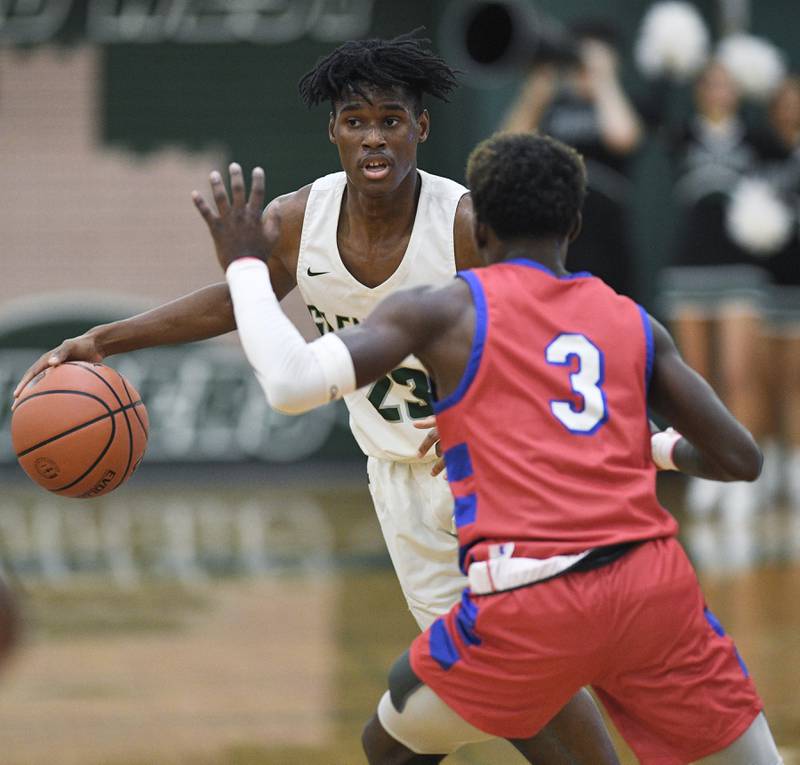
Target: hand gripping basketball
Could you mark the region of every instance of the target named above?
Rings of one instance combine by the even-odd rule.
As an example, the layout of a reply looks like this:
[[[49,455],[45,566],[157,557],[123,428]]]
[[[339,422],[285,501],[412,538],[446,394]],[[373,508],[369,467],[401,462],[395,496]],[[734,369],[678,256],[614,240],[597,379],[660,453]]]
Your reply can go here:
[[[90,331],[85,334],[65,340],[57,347],[43,354],[28,368],[16,387],[13,394],[14,400],[11,409],[15,409],[19,401],[19,396],[32,379],[49,367],[57,365],[69,360],[77,361],[100,362],[104,359],[93,331]]]
[[[98,363],[68,362],[39,372],[22,390],[13,413],[11,428],[13,446],[20,464],[30,478],[47,490],[63,496],[81,498],[96,497],[113,491],[132,475],[143,458],[148,436],[148,416],[140,395],[128,381],[113,369]]]

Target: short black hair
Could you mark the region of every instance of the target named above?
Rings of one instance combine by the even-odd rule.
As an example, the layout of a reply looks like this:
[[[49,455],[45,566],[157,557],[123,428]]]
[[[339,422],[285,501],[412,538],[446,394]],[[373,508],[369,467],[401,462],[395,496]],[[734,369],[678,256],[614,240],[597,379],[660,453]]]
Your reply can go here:
[[[582,206],[586,190],[586,171],[582,157],[572,148],[554,138],[530,133],[499,133],[481,142],[470,154],[467,167],[467,182],[472,194],[473,204],[478,221],[489,225],[501,239],[549,236],[566,236],[570,233]]]
[[[416,37],[421,28],[391,39],[371,39],[346,42],[318,61],[314,68],[302,77],[298,84],[302,100],[308,108],[328,100],[333,105],[344,97],[347,90],[368,98],[365,90],[375,88],[387,89],[402,88],[413,98],[417,111],[421,111],[423,94],[428,94],[445,101],[450,93],[457,85],[457,71],[429,49],[430,39]]]

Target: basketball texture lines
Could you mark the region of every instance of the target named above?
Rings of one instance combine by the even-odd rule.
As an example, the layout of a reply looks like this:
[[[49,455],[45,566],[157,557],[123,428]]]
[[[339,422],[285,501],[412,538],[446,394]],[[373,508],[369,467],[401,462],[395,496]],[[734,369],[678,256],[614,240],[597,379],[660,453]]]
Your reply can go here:
[[[144,454],[148,436],[148,418],[146,409],[136,389],[116,371],[101,364],[82,362],[69,362],[46,370],[31,381],[25,389],[14,412],[11,430],[14,449],[21,466],[31,479],[47,490],[63,496],[85,498],[106,494],[120,486],[136,470]]]

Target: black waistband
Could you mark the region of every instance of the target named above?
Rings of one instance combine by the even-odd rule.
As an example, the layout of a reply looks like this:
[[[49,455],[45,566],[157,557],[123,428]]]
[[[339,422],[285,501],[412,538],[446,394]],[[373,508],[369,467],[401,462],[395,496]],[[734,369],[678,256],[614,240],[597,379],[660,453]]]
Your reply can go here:
[[[614,562],[633,549],[643,543],[642,541],[636,541],[595,548],[575,564],[564,570],[561,574],[594,570]]]
[[[632,550],[649,540],[638,540],[638,541],[623,543],[595,548],[580,560],[571,566],[549,577],[503,590],[487,593],[486,596],[505,593],[510,591],[539,585],[568,574],[584,572],[594,570],[610,564],[619,559]]]

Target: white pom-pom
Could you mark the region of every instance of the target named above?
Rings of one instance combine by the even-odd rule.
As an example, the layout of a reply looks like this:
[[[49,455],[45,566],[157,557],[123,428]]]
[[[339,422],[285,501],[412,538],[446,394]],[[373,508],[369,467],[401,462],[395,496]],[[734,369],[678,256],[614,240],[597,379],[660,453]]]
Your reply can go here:
[[[685,2],[669,1],[655,4],[644,16],[635,48],[635,58],[642,72],[649,76],[667,76],[677,80],[685,80],[696,74],[706,63],[709,53],[709,34],[704,21],[694,6]]]
[[[717,56],[731,74],[745,96],[765,100],[776,90],[786,76],[786,65],[783,55],[775,45],[761,38],[750,35],[738,34],[727,37],[719,43]]]
[[[776,252],[787,243],[792,233],[794,218],[792,212],[767,182],[756,178],[746,178],[739,183],[732,193],[727,212],[727,230],[733,241],[741,247],[755,255],[766,257]]]

